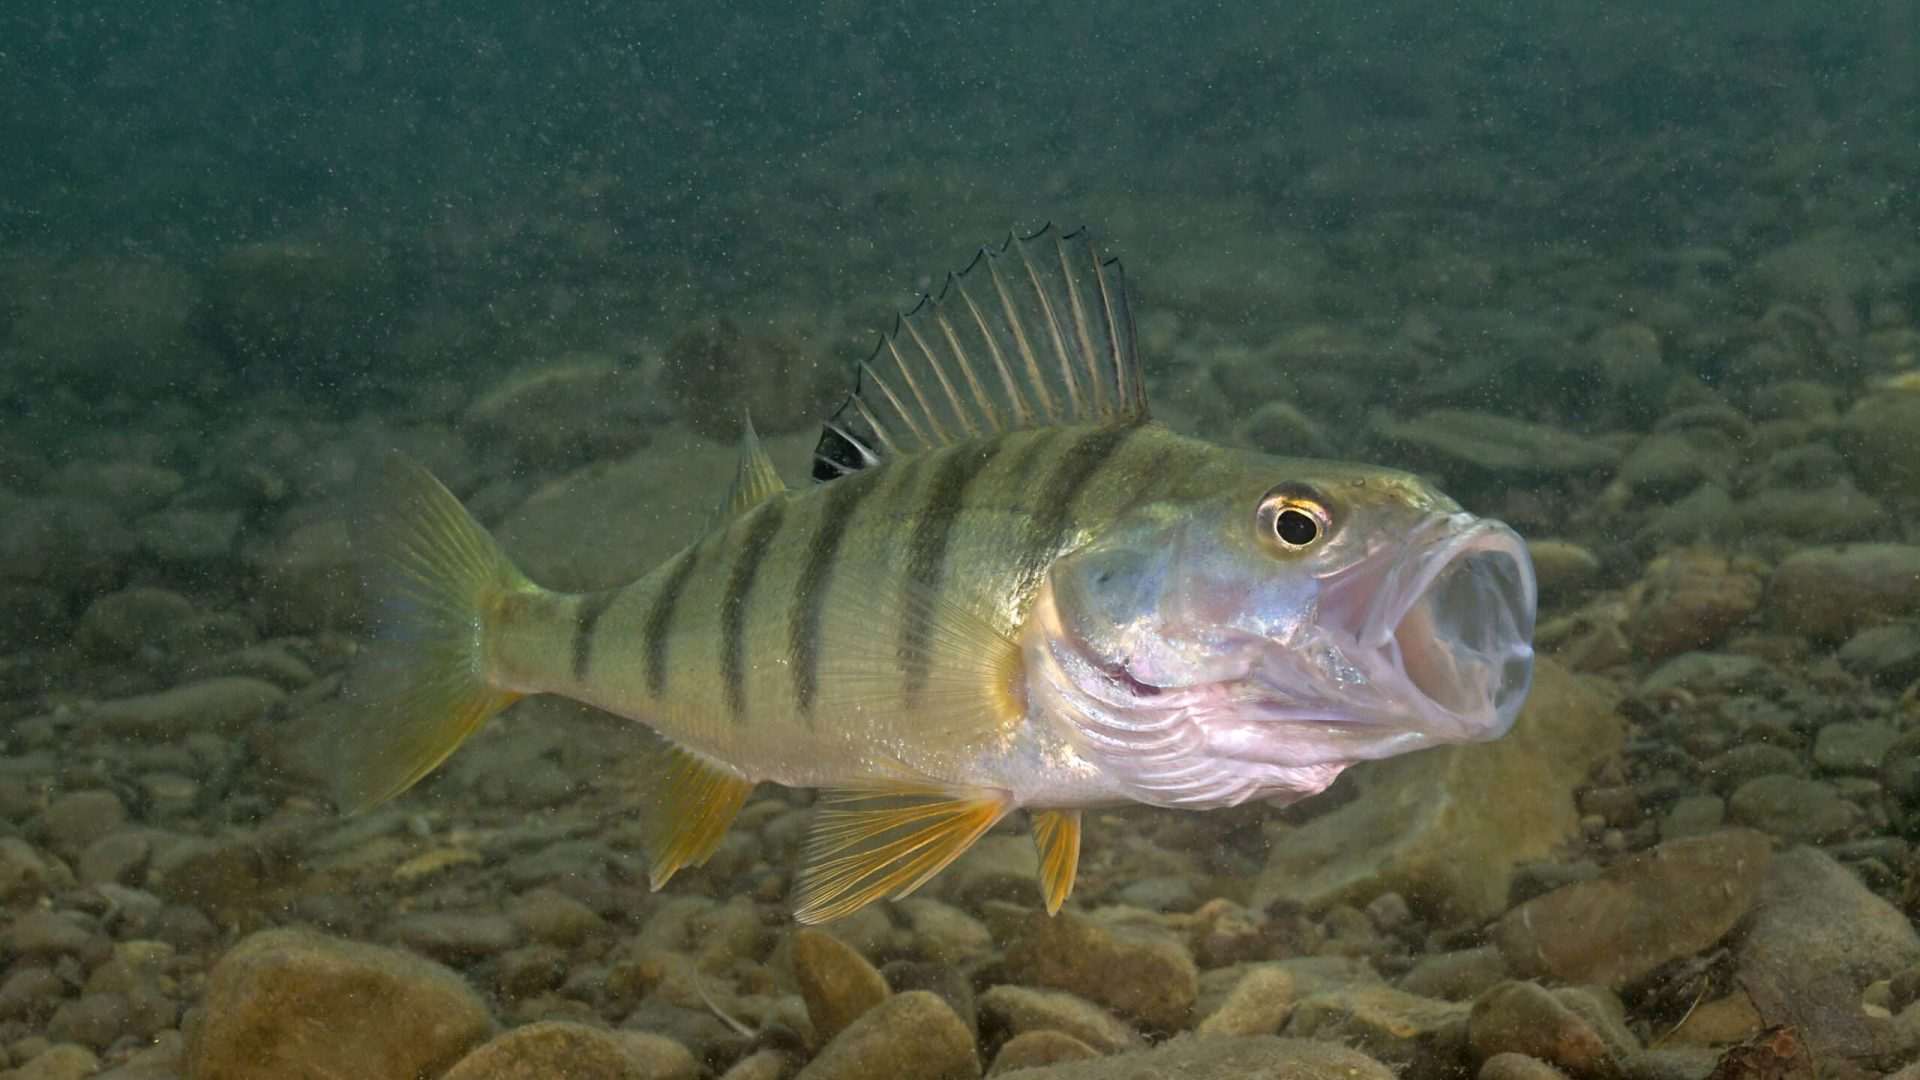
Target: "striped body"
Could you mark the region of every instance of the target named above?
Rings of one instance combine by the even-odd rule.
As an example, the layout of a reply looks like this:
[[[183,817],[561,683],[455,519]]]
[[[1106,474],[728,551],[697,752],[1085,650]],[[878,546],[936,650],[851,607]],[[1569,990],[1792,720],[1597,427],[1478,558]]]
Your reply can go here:
[[[981,438],[891,461],[823,485],[778,494],[713,531],[645,577],[618,589],[552,600],[532,619],[504,626],[495,660],[506,684],[524,692],[556,692],[644,722],[680,743],[759,780],[795,786],[828,786],[872,778],[878,748],[919,774],[957,783],[1000,787],[1056,805],[1101,799],[1097,777],[1073,783],[1072,770],[1040,778],[1022,764],[1065,751],[1042,717],[1027,716],[1018,695],[961,739],[930,739],[925,718],[940,708],[916,708],[917,699],[942,694],[943,657],[925,606],[887,596],[966,594],[1005,630],[1020,627],[1050,565],[1127,508],[1168,494],[1222,451],[1149,423],[1020,430]],[[897,656],[875,656],[874,641],[898,644]],[[858,708],[862,700],[906,703],[907,707]],[[836,618],[835,605],[850,606],[857,614]],[[865,613],[893,623],[875,628]]]

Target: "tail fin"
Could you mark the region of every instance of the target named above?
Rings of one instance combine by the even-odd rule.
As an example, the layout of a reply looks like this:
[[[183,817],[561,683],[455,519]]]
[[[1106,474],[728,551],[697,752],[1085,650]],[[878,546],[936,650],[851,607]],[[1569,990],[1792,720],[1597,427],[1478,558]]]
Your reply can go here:
[[[440,764],[487,719],[522,695],[490,683],[487,641],[505,598],[536,589],[452,494],[422,466],[396,453],[388,458],[359,519],[355,537],[373,632],[345,686],[349,718],[338,733],[338,804],[349,813],[366,809],[404,792]]]

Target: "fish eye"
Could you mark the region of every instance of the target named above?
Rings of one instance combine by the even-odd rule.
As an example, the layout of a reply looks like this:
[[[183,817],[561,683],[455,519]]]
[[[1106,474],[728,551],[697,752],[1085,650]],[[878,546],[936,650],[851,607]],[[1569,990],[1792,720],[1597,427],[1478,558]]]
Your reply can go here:
[[[1331,518],[1325,504],[1308,492],[1287,485],[1269,492],[1262,500],[1257,515],[1258,524],[1263,538],[1289,553],[1303,551],[1324,538],[1330,530]]]

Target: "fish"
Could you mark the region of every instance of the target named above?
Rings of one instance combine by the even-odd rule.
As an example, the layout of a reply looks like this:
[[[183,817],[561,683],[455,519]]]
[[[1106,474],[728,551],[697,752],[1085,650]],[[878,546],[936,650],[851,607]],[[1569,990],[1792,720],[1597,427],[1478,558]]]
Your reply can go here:
[[[382,464],[356,538],[368,556],[373,632],[347,682],[338,803],[352,812],[392,799],[427,775],[498,711],[531,694],[558,694],[645,725],[660,737],[641,826],[653,889],[710,857],[757,784],[820,789],[791,898],[798,923],[822,923],[915,891],[1010,815],[1025,814],[1037,846],[1042,903],[1056,914],[1075,884],[1085,809],[1128,804],[1196,810],[1315,796],[1351,765],[1437,745],[1493,740],[1511,729],[1531,684],[1537,585],[1524,541],[1503,522],[1473,515],[1414,473],[1369,465],[1274,456],[1179,434],[1151,418],[1121,262],[1100,253],[1089,232],[1051,227],[986,246],[883,333],[843,402],[823,423],[806,487],[787,487],[747,422],[735,477],[706,532],[655,569],[618,588],[571,594],[537,586],[428,470],[396,454]]]

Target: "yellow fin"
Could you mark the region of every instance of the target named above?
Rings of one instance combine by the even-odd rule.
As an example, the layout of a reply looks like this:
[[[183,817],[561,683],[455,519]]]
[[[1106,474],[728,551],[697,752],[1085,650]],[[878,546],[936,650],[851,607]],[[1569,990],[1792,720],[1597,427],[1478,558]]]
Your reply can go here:
[[[837,789],[824,795],[806,846],[807,863],[800,876],[795,917],[800,923],[815,924],[843,917],[878,899],[906,897],[965,851],[1006,814],[1012,805],[1005,792],[984,790],[958,792],[904,787]]]
[[[658,785],[654,804],[642,823],[642,834],[651,861],[649,875],[651,889],[658,891],[681,867],[702,865],[714,852],[755,785],[726,767],[709,761],[681,747],[668,744],[660,752],[655,778]]]
[[[787,488],[760,442],[750,417],[746,417],[738,462],[734,479],[720,513],[720,521],[729,521]]]
[[[1080,848],[1081,826],[1081,812],[1076,809],[1035,811],[1032,815],[1034,837],[1039,856],[1042,891],[1048,913],[1055,915],[1071,892],[1075,880]]]
[[[526,608],[515,599],[540,595],[453,495],[422,466],[397,454],[389,457],[370,491],[355,529],[356,555],[364,564],[373,640],[363,649],[345,686],[346,720],[333,735],[340,772],[337,800],[346,811],[360,810],[397,796],[433,770],[492,715],[523,695],[492,685],[487,667],[488,637],[507,610]]]

